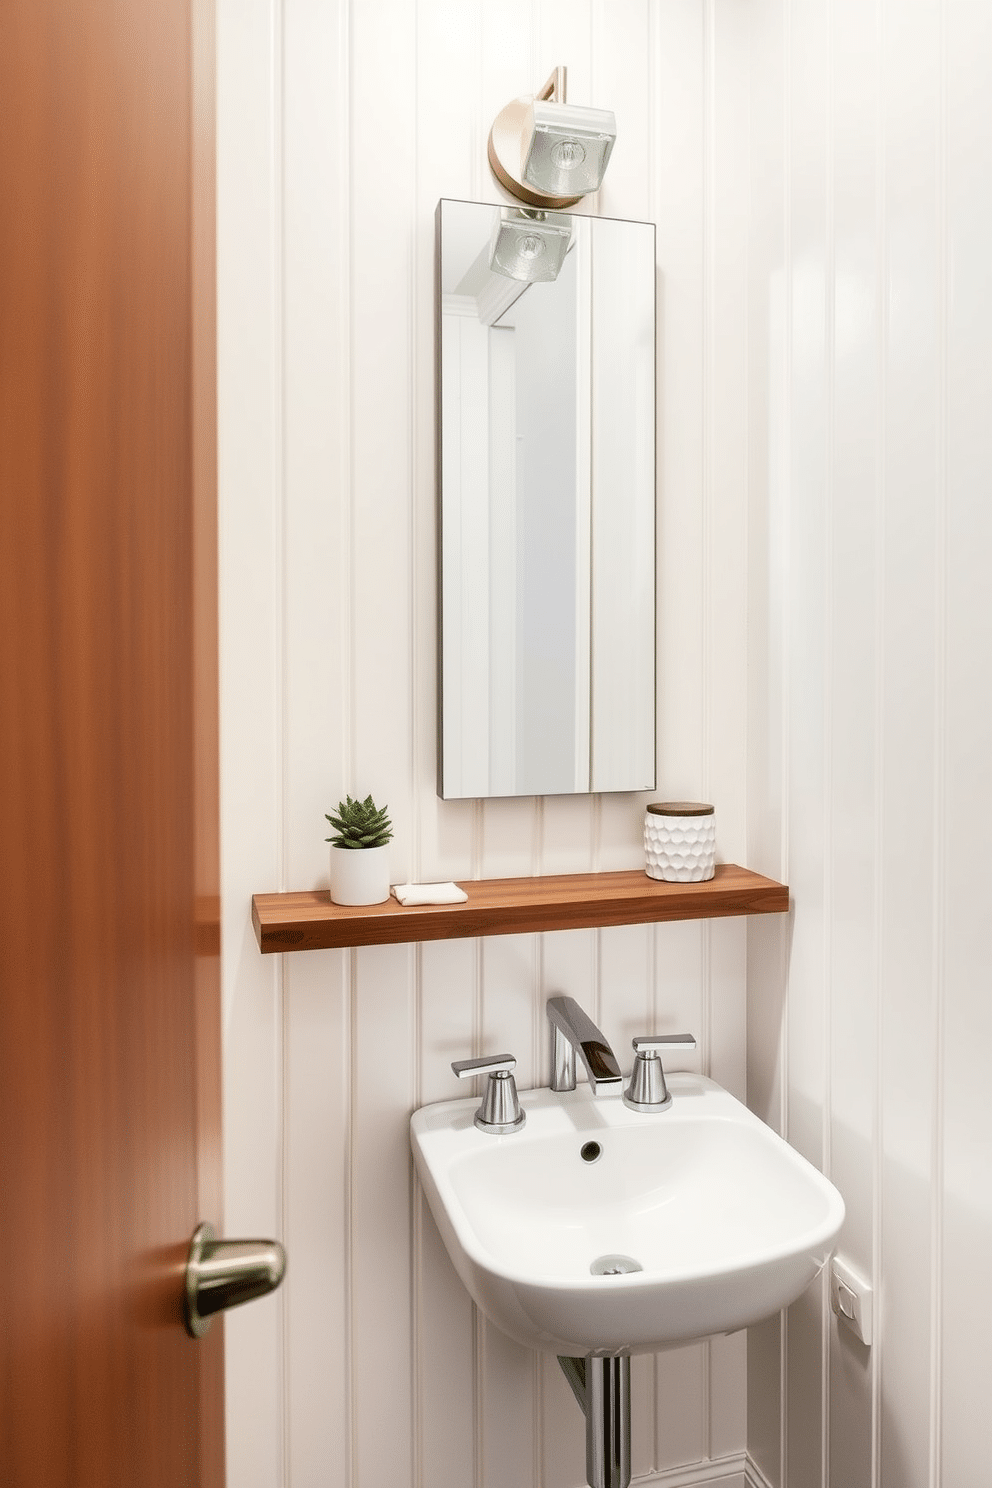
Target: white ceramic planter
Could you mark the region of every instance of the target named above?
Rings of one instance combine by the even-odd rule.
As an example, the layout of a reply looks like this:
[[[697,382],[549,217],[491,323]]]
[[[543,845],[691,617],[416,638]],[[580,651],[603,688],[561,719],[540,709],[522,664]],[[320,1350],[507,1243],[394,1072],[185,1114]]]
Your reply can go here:
[[[388,899],[390,890],[389,873],[389,845],[363,849],[350,849],[331,846],[329,850],[330,862],[330,894],[333,902],[343,905],[364,905],[380,903]]]

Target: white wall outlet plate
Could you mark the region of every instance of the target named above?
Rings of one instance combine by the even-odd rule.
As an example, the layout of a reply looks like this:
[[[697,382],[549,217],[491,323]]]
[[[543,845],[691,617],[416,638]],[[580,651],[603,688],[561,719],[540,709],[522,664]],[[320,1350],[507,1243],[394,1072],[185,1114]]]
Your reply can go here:
[[[864,1344],[871,1345],[873,1334],[873,1294],[871,1285],[846,1262],[835,1257],[831,1264],[831,1307],[841,1322],[847,1325]]]

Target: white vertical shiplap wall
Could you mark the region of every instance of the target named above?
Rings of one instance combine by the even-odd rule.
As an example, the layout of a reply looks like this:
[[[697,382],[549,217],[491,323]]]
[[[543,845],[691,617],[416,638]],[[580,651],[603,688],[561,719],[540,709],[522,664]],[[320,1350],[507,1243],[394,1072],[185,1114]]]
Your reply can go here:
[[[455,1094],[450,1059],[501,1045],[515,1051],[522,1085],[545,1082],[544,996],[559,988],[577,995],[621,1052],[642,1028],[695,1030],[703,1067],[743,1093],[745,926],[733,921],[260,958],[247,920],[251,892],[326,884],[325,814],[347,790],[387,800],[396,829],[392,874],[429,879],[605,869],[639,864],[643,796],[446,803],[435,798],[433,216],[440,195],[499,200],[484,159],[488,125],[503,104],[566,63],[572,98],[615,108],[620,134],[598,211],[659,223],[659,792],[716,801],[722,857],[746,861],[748,549],[747,80],[745,8],[693,0],[219,0],[219,269],[226,1232],[283,1235],[291,1261],[281,1293],[228,1319],[229,1488],[575,1488],[584,1481],[582,1420],[555,1363],[518,1349],[478,1318],[451,1269],[412,1178],[406,1123],[415,1105]],[[634,1362],[634,1467],[641,1479],[741,1488],[745,1426],[743,1339],[731,1339]]]
[[[992,143],[986,109],[992,78],[992,11],[984,0],[806,0],[767,0],[752,9],[751,453],[752,579],[771,599],[767,617],[753,606],[749,800],[753,846],[790,881],[795,901],[788,940],[764,925],[749,940],[749,1099],[841,1186],[849,1212],[839,1248],[874,1284],[878,1313],[871,1351],[837,1327],[815,1289],[778,1322],[752,1331],[749,1355],[749,1449],[774,1488],[972,1488],[990,1477],[987,1341],[992,1311],[983,1262],[992,1232],[992,1098],[986,1067],[992,1039],[985,852],[992,823],[992,608],[989,603],[992,465]]]

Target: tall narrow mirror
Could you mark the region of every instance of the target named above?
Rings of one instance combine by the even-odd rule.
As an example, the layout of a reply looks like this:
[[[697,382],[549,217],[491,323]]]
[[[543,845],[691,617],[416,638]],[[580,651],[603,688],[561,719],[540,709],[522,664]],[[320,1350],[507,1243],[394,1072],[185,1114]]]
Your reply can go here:
[[[491,205],[442,199],[437,213],[438,271],[440,598],[439,643],[439,794],[445,799],[654,789],[655,781],[655,235],[652,224],[561,214],[533,214]]]

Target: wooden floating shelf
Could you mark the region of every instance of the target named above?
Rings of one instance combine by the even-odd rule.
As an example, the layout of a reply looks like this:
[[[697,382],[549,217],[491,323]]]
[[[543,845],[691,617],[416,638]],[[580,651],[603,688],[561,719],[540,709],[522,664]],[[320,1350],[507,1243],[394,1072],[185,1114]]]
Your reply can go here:
[[[694,884],[664,883],[648,878],[643,870],[461,882],[469,900],[455,905],[403,907],[393,898],[374,906],[348,907],[332,904],[327,890],[253,895],[252,918],[261,953],[339,948],[705,918],[787,912],[789,905],[789,887],[733,864],[718,865],[713,880]]]

